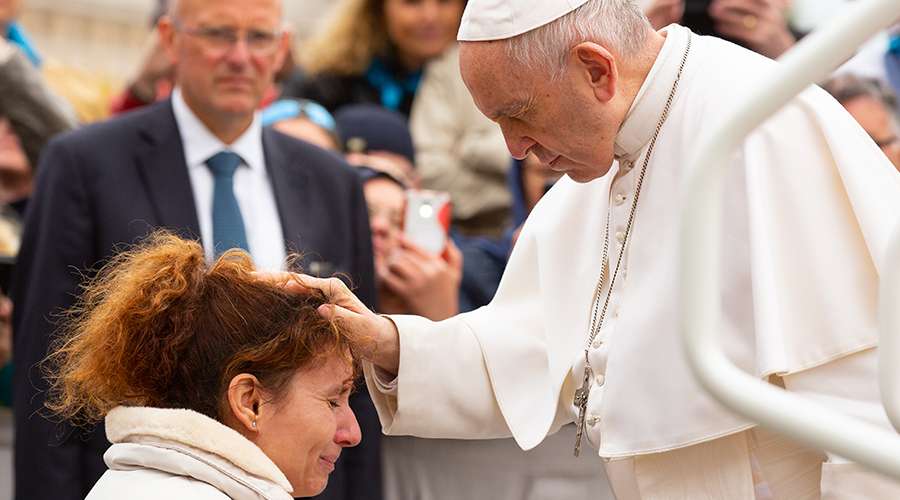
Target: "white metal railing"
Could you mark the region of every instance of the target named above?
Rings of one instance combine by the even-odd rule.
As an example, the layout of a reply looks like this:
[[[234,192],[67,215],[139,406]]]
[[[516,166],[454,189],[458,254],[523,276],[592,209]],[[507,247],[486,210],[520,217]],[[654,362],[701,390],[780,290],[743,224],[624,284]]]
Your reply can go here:
[[[890,420],[895,429],[900,431],[900,222],[895,227],[886,255],[881,275],[880,300],[879,375],[879,383],[883,404]]]
[[[691,163],[692,168],[686,181],[680,232],[681,240],[682,332],[689,362],[703,387],[725,406],[767,427],[818,448],[824,449],[890,476],[900,479],[900,435],[833,411],[768,384],[740,370],[726,358],[717,339],[720,309],[718,272],[708,273],[708,262],[719,262],[720,218],[720,197],[727,160],[749,133],[811,84],[826,78],[839,64],[848,59],[863,42],[900,18],[900,0],[867,0],[854,7],[850,13],[808,36],[781,59],[781,65],[770,80],[762,83],[751,98],[740,104],[704,142]],[[897,300],[900,296],[900,238],[899,234],[890,261],[883,272],[881,373],[884,401],[896,427],[900,421],[900,350],[900,313]]]

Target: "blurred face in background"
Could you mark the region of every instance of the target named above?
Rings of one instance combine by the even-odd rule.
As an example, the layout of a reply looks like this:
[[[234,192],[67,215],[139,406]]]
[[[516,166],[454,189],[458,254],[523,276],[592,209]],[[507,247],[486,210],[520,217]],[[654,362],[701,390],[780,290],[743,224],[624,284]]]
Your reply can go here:
[[[376,177],[367,181],[364,186],[364,192],[368,207],[376,270],[383,268],[386,264],[387,259],[399,244],[399,239],[403,229],[403,221],[405,206],[405,190],[396,182],[390,179],[382,177]]]
[[[20,12],[21,4],[21,0],[0,0],[0,27],[4,27],[14,21]]]
[[[173,7],[172,15],[162,19],[159,26],[161,38],[175,66],[176,84],[181,88],[184,99],[198,117],[212,130],[216,121],[240,119],[249,124],[266,91],[273,81],[275,74],[283,63],[288,48],[288,35],[283,31],[281,2],[277,0],[178,0]]]
[[[384,0],[384,15],[388,37],[397,50],[402,63],[412,70],[418,69],[429,60],[439,56],[455,42],[465,4],[464,0]]]
[[[870,96],[861,96],[848,100],[842,104],[872,138],[899,171],[900,169],[900,127],[896,116],[886,106],[882,101]]]

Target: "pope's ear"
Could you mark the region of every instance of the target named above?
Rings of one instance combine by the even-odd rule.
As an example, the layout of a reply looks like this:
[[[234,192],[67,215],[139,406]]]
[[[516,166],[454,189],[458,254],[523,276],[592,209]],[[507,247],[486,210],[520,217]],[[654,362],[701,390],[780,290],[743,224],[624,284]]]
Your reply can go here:
[[[588,42],[583,42],[572,48],[571,54],[580,74],[587,80],[598,100],[605,103],[610,101],[615,97],[618,75],[615,60],[611,52],[599,44]]]

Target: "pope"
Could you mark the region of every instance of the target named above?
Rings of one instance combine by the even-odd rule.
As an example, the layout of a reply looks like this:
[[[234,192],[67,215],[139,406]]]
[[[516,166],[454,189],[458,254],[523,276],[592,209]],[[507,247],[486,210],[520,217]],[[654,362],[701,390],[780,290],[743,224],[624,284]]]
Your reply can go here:
[[[900,498],[898,485],[845,460],[769,432],[719,406],[695,381],[680,347],[677,226],[682,200],[679,188],[702,135],[715,127],[720,116],[776,70],[777,63],[725,41],[696,35],[676,24],[655,32],[634,0],[469,0],[459,33],[461,72],[478,108],[501,127],[512,155],[520,159],[531,153],[566,176],[543,198],[525,225],[494,301],[482,309],[441,322],[406,316],[379,316],[366,309],[338,280],[301,279],[326,292],[334,303],[320,311],[372,340],[364,372],[386,433],[425,437],[478,439],[511,436],[528,450],[565,424],[574,421],[584,436],[572,445],[576,454],[589,444],[603,459],[618,499],[711,499]],[[880,259],[900,208],[900,176],[864,131],[823,90],[812,86],[749,136],[729,160],[722,204],[721,254],[708,272],[721,272],[721,338],[727,354],[739,366],[763,380],[831,408],[890,428],[880,402],[876,376],[877,304]]]

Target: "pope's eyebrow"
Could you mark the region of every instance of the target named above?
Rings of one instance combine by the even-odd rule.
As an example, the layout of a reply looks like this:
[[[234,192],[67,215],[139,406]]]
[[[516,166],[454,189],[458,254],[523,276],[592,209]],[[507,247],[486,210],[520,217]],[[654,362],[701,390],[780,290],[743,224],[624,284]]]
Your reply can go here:
[[[490,118],[495,119],[506,117],[515,117],[521,114],[528,106],[528,101],[523,100],[519,100],[507,104],[498,109]]]

